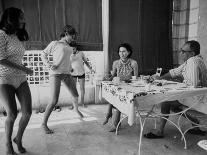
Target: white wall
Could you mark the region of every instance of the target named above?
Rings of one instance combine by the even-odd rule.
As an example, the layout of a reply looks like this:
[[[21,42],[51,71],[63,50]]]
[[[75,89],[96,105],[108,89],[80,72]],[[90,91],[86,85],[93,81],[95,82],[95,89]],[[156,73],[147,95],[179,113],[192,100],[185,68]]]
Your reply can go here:
[[[34,55],[39,57],[42,51],[36,51],[38,50],[33,51],[26,51],[25,56],[24,63],[27,63],[35,72],[33,76],[28,76],[29,82],[30,83],[30,88],[32,96],[32,102],[33,108],[37,108],[41,106],[45,106],[51,101],[50,92],[48,81],[48,79],[39,82],[40,78],[42,78],[43,77],[39,74],[42,73],[46,78],[50,76],[46,75],[45,76],[45,72],[48,72],[48,69],[42,66],[41,65],[42,61],[41,63],[40,59],[34,58],[32,58]],[[101,80],[104,75],[104,59],[103,52],[101,51],[83,51],[88,59],[89,59],[92,65],[94,70],[96,71],[95,75],[89,75],[94,79],[88,79],[88,81],[86,81],[85,102],[87,104],[94,104],[95,102],[95,94],[97,97],[98,93],[94,91],[97,90],[95,85],[97,80]],[[62,84],[61,88],[59,100],[58,104],[63,105],[72,104],[71,100],[71,96],[67,89]],[[0,111],[2,110],[3,106],[4,105],[0,104]],[[86,72],[88,73],[89,71],[87,67],[86,68]],[[33,83],[36,82],[39,84],[31,84],[32,82]],[[36,77],[39,80],[35,81],[34,81]],[[33,78],[34,80],[30,81],[30,78]],[[80,94],[80,90],[78,86],[78,91]],[[46,71],[43,73],[42,69]],[[19,105],[18,103],[18,107],[19,109]],[[37,66],[32,66],[35,65]]]

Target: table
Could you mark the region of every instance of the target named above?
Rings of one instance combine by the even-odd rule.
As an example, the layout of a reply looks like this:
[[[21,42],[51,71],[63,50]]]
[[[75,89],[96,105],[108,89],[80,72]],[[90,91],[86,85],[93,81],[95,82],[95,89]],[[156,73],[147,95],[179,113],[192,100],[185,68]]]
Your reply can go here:
[[[179,100],[183,100],[182,104],[183,104],[189,107],[183,113],[191,108],[193,108],[201,112],[207,113],[206,108],[201,108],[201,106],[196,103],[189,104],[189,103],[184,101],[185,97],[186,98],[194,96],[203,99],[205,95],[202,94],[207,94],[207,88],[197,88],[186,86],[185,84],[171,81],[162,80],[157,82],[163,85],[158,87],[156,82],[151,85],[151,89],[147,91],[146,88],[146,84],[142,81],[135,81],[131,83],[121,83],[117,84],[110,81],[102,81],[102,97],[106,99],[108,102],[114,106],[127,117],[122,118],[117,126],[118,130],[120,124],[123,119],[128,118],[128,123],[130,126],[134,124],[136,118],[136,114],[138,114],[140,122],[140,131],[139,148],[138,152],[140,155],[141,144],[141,140],[145,121],[149,116],[153,115],[153,109],[155,106],[162,102],[167,101]],[[186,149],[186,141],[183,133],[180,128],[179,121],[177,125],[171,121],[180,132],[184,141]],[[148,107],[146,117],[142,117],[141,110],[141,106]],[[156,117],[160,117],[165,118],[161,115],[154,115]],[[174,115],[181,114],[182,113],[177,113]],[[116,129],[116,134],[118,133]],[[207,102],[207,96],[206,99]]]

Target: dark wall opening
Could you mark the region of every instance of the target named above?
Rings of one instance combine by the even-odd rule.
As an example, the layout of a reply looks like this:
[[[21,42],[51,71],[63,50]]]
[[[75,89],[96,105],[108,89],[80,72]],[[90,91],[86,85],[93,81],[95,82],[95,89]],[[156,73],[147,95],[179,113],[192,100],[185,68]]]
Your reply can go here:
[[[1,0],[1,13],[5,9],[9,7],[17,7],[23,10],[25,14],[26,22],[27,29],[31,39],[27,43],[27,49],[43,49],[47,44],[53,40],[58,40],[62,28],[67,24],[72,25],[75,27],[79,34],[78,38],[78,42],[82,45],[82,50],[91,50],[102,51],[102,6],[102,0]]]
[[[110,22],[109,57],[110,67],[114,60],[119,58],[117,53],[117,49],[118,45],[122,42],[127,42],[131,44],[134,50],[132,57],[133,58],[138,61],[139,69],[139,74],[143,73],[147,74],[155,71],[157,67],[162,67],[165,71],[172,67],[173,62],[172,49],[171,37],[172,23],[172,0],[127,0],[129,1],[121,0],[114,0],[110,2]]]

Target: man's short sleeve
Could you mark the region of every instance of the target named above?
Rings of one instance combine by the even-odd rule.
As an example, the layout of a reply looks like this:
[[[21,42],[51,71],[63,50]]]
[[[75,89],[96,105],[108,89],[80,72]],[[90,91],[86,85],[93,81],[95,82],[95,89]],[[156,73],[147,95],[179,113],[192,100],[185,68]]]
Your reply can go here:
[[[185,77],[186,75],[185,79],[187,84],[195,86],[195,87],[200,85],[201,81],[200,81],[201,79],[200,78],[201,74],[203,74],[200,70],[199,68],[201,65],[198,60],[200,59],[196,59],[194,56],[193,58],[189,59],[187,64],[188,64],[186,68],[186,73]]]
[[[181,65],[177,68],[171,69],[169,72],[172,78],[180,76],[182,76],[182,72],[184,67],[186,64],[185,63]]]

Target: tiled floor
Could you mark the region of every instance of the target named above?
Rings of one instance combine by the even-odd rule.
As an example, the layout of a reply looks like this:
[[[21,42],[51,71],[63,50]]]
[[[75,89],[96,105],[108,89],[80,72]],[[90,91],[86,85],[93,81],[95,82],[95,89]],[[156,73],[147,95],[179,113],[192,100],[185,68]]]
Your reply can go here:
[[[127,121],[123,122],[119,135],[116,136],[114,133],[110,133],[106,130],[111,126],[107,125],[103,127],[102,123],[106,109],[106,105],[92,105],[85,108],[79,108],[84,114],[85,118],[83,120],[79,119],[77,115],[72,111],[66,108],[59,112],[54,111],[51,116],[49,122],[50,127],[55,130],[55,133],[51,135],[45,135],[43,131],[41,130],[40,125],[43,117],[42,113],[32,115],[30,122],[26,130],[23,141],[24,146],[27,148],[28,152],[26,155],[137,155],[138,148],[139,128],[138,124],[131,126],[133,127],[128,126]],[[207,139],[207,136],[201,137],[199,136],[187,135],[188,148],[186,151],[183,147],[183,143],[180,139],[180,135],[177,130],[168,124],[166,127],[166,135],[164,139],[154,140],[143,139],[142,144],[141,155],[203,155],[207,154],[207,152],[196,145],[197,142],[202,139]],[[5,151],[4,143],[5,139],[4,134],[4,123],[5,117],[0,116],[0,155],[4,155],[4,149]],[[148,121],[148,122],[145,128],[145,132],[154,126],[153,121]],[[15,135],[18,124],[18,119],[15,124],[15,128],[13,136]],[[17,150],[15,145],[15,150]]]

